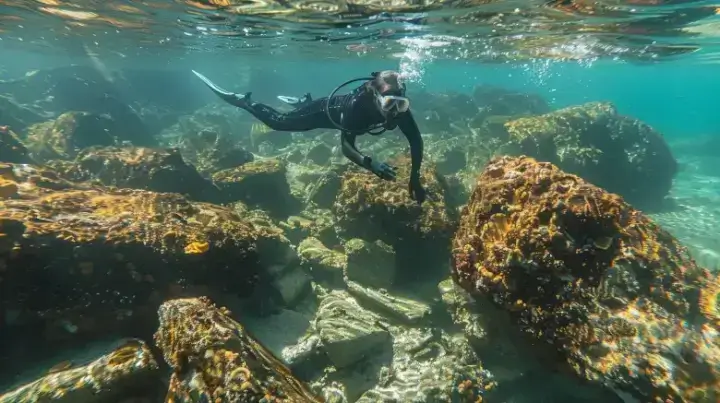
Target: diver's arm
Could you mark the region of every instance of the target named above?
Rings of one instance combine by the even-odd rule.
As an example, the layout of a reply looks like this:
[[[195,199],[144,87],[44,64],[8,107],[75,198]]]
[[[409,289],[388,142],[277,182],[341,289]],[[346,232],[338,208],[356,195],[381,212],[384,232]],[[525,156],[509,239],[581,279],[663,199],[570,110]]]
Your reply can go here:
[[[356,148],[355,143],[356,135],[348,132],[343,131],[341,134],[341,141],[342,151],[346,158],[347,158],[359,166],[369,170],[369,164],[365,164],[369,158],[360,153]]]
[[[420,170],[422,163],[424,150],[424,146],[422,137],[418,127],[410,111],[408,111],[400,115],[397,124],[405,136],[410,146],[411,156],[411,178],[420,178]]]

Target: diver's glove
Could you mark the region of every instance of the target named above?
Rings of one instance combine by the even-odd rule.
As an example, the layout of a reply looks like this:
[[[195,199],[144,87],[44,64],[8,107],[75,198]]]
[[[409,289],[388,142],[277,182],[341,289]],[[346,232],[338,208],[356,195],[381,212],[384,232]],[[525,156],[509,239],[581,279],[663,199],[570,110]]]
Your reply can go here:
[[[409,184],[409,189],[410,197],[414,200],[419,204],[421,204],[425,201],[427,194],[426,190],[423,187],[420,181],[420,178],[418,174],[412,174]]]
[[[396,176],[396,172],[395,172],[397,168],[381,162],[373,160],[369,157],[365,157],[365,164],[368,169],[377,176],[382,179],[386,180],[391,181],[395,180]]]

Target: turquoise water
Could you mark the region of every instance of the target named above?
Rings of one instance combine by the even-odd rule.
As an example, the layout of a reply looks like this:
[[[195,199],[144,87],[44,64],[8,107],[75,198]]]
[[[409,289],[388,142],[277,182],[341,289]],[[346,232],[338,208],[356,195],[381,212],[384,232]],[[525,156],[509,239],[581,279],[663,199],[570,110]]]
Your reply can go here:
[[[190,70],[200,71],[223,88],[284,110],[277,95],[325,97],[341,82],[382,70],[396,70],[407,77],[408,95],[425,143],[425,163],[438,165],[439,190],[450,212],[442,220],[461,215],[491,154],[501,156],[490,117],[513,122],[595,102],[610,102],[629,123],[611,134],[620,138],[647,125],[661,135],[637,138],[620,159],[641,161],[665,158],[664,146],[670,150],[667,166],[644,167],[624,186],[626,172],[607,162],[595,172],[579,163],[576,174],[614,188],[689,250],[696,263],[714,273],[720,271],[720,131],[719,20],[716,5],[708,1],[664,0],[549,1],[180,1],[0,0],[0,134],[0,164],[10,163],[14,170],[0,169],[0,180],[23,182],[17,188],[1,183],[0,235],[21,227],[27,234],[0,245],[0,403],[25,402],[1,393],[45,376],[52,366],[77,368],[103,356],[116,339],[137,338],[152,346],[159,367],[133,380],[135,388],[117,386],[108,375],[102,381],[122,397],[53,397],[49,402],[163,402],[170,373],[185,374],[160,355],[151,335],[162,323],[159,304],[180,297],[206,296],[224,307],[304,385],[331,402],[460,402],[466,388],[481,390],[486,402],[644,402],[659,391],[628,381],[630,392],[599,376],[588,382],[567,368],[565,361],[518,336],[501,313],[484,304],[468,304],[449,279],[452,235],[442,234],[440,252],[402,232],[377,234],[412,213],[404,229],[425,226],[419,216],[436,207],[428,202],[421,208],[408,201],[406,183],[383,191],[381,199],[404,202],[353,221],[341,216],[372,197],[343,197],[339,183],[354,189],[336,130],[279,133],[258,124],[248,113],[222,103]],[[408,148],[404,136],[398,131],[359,140],[361,150],[386,162]],[[256,178],[236,195],[228,171],[251,168],[268,161],[280,161],[286,169]],[[476,90],[493,87],[511,99],[492,99],[512,112],[488,113]],[[245,225],[268,229],[256,238],[282,235],[252,250],[240,235]],[[705,334],[714,374],[720,374],[717,332]],[[136,231],[125,250],[108,229]],[[177,251],[165,241],[183,230],[193,234]],[[680,316],[677,322],[662,322],[659,332],[694,325]],[[547,110],[526,111],[524,102],[536,96]],[[590,142],[595,132],[575,122],[579,135]],[[381,180],[369,175],[359,188],[373,189]],[[632,342],[652,352],[658,346],[639,337]],[[665,180],[672,184],[658,196],[651,192]],[[677,173],[654,175],[677,163]],[[176,397],[181,402],[202,402],[201,397]],[[16,157],[15,140],[28,155]],[[243,338],[244,353],[257,347]],[[47,224],[50,235],[31,232]],[[101,194],[75,198],[73,191]],[[127,194],[148,196],[128,203]],[[85,230],[92,234],[90,242],[81,240]],[[59,116],[73,115],[66,127]],[[232,378],[229,386],[247,385]],[[698,398],[679,401],[710,403]]]

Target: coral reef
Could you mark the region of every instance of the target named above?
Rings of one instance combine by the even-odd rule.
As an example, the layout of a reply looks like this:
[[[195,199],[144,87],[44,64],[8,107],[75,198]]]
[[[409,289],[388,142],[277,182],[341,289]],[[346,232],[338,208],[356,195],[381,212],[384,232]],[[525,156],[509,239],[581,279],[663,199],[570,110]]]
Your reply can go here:
[[[209,180],[204,179],[193,167],[187,165],[178,151],[171,149],[154,149],[138,147],[90,147],[79,152],[74,161],[52,161],[47,164],[56,170],[62,177],[74,181],[97,180],[104,185],[125,188],[149,190],[157,192],[171,192],[185,195],[194,200],[212,201],[220,198],[218,191]]]
[[[510,313],[518,325],[529,334],[556,347],[576,374],[583,378],[599,382],[623,393],[629,393],[642,401],[713,402],[720,398],[720,347],[715,336],[718,331],[700,311],[700,290],[708,286],[709,273],[697,267],[684,248],[669,234],[618,196],[607,192],[553,166],[527,157],[501,157],[491,161],[479,178],[470,202],[463,212],[459,229],[453,241],[453,263],[455,280],[466,289],[487,298]]]
[[[225,290],[242,295],[251,291],[262,275],[262,254],[276,255],[277,235],[263,231],[226,208],[203,203],[194,203],[177,194],[124,189],[114,190],[60,180],[53,171],[30,166],[5,164],[0,167],[4,197],[0,202],[0,309],[15,313],[17,323],[44,323],[46,333],[65,338],[87,333],[106,333],[127,328],[128,323],[148,317],[163,298],[187,287],[212,285],[215,290]]]
[[[151,388],[159,376],[158,366],[149,347],[140,340],[132,339],[126,341],[113,351],[86,365],[74,368],[65,368],[61,365],[58,372],[53,372],[35,381],[10,392],[0,395],[0,403],[27,403],[42,402],[65,403],[95,403],[120,402],[134,397],[138,390]]]
[[[640,207],[656,207],[668,193],[677,170],[677,164],[662,135],[646,124],[630,117],[619,115],[611,103],[589,103],[584,105],[569,107],[543,115],[518,119],[505,124],[511,141],[519,145],[520,153],[555,164],[561,168],[611,192],[620,194],[631,203]]]
[[[322,401],[291,374],[290,370],[257,341],[250,337],[241,325],[229,317],[230,312],[225,308],[218,308],[205,298],[191,299],[176,299],[165,302],[159,308],[160,327],[155,335],[155,341],[162,350],[165,360],[173,369],[167,401],[219,402],[258,403],[283,402],[309,403]]]

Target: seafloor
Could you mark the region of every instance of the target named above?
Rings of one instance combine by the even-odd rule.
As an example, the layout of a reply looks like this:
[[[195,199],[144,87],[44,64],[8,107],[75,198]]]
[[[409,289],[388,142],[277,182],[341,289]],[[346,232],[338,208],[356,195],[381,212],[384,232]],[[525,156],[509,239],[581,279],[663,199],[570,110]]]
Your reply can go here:
[[[718,312],[720,248],[715,229],[720,223],[720,195],[716,138],[669,144],[661,133],[603,101],[554,110],[541,96],[481,85],[470,94],[424,93],[413,97],[413,113],[424,135],[425,157],[421,177],[430,197],[421,207],[408,198],[409,160],[404,136],[394,133],[359,140],[360,149],[399,168],[397,182],[386,182],[351,165],[342,157],[336,132],[278,133],[252,120],[248,114],[210,98],[198,101],[170,83],[186,80],[144,71],[127,71],[111,83],[91,68],[71,67],[33,72],[20,79],[0,82],[0,385],[0,403],[39,402],[264,402],[704,402],[720,402],[720,316]],[[173,90],[165,97],[147,94],[148,83]]]

